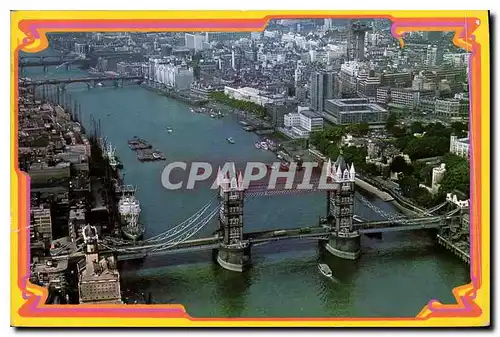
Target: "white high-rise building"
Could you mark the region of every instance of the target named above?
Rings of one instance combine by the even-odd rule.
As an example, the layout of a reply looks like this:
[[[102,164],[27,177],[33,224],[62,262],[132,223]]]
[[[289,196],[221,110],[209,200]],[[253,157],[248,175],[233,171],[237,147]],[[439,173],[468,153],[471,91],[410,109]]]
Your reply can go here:
[[[186,33],[185,36],[185,44],[186,48],[191,49],[195,49],[193,50],[198,51],[203,50],[204,46],[204,42],[206,41],[206,34],[205,36],[198,34],[192,34]]]

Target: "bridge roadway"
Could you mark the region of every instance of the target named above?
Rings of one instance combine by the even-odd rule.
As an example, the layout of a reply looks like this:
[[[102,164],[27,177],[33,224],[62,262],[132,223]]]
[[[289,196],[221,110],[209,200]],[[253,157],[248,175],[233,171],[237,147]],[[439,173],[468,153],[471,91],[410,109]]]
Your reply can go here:
[[[126,249],[130,250],[137,250],[137,252],[118,252],[118,260],[127,260],[141,258],[148,256],[155,256],[205,250],[209,250],[219,248],[219,238],[216,236],[192,240],[188,240],[172,247],[161,250],[148,252],[144,252],[144,250],[153,249],[158,245],[137,245]],[[304,227],[288,229],[263,231],[247,233],[243,235],[244,240],[248,240],[249,243],[253,244],[295,239],[328,239],[329,227],[322,224],[322,226]],[[433,229],[446,226],[442,221],[442,217],[433,217],[416,219],[409,224],[404,224],[388,221],[383,221],[355,224],[354,227],[358,229],[361,234],[383,233],[385,232]],[[103,253],[110,252],[104,249]]]
[[[47,60],[30,62],[28,61],[23,62],[23,61],[18,62],[18,66],[22,68],[29,67],[39,67],[54,66],[58,66],[63,64],[80,65],[85,65],[89,64],[93,61],[89,59],[61,59],[57,60],[53,59],[55,60]]]
[[[51,85],[63,84],[76,83],[80,83],[97,82],[113,80],[141,80],[144,78],[141,76],[113,76],[109,76],[89,77],[76,78],[60,79],[49,79],[30,81],[25,80],[21,82],[21,86],[30,87],[30,86]]]
[[[142,258],[149,256],[157,256],[215,249],[220,247],[218,235],[211,237],[189,240],[179,243],[174,246],[162,248],[157,244],[143,244],[139,243],[132,246],[116,246],[117,257],[119,261],[130,260]],[[315,239],[328,240],[329,227],[325,225],[320,226],[304,227],[288,229],[280,229],[247,233],[244,234],[243,238],[252,244],[295,239]],[[358,229],[361,234],[383,233],[385,232],[433,229],[446,226],[443,222],[443,217],[437,217],[411,219],[409,224],[403,224],[393,221],[377,221],[354,224],[354,228]],[[76,252],[72,254],[57,256],[53,259],[72,258],[80,258],[85,255],[81,252]],[[103,254],[111,254],[113,250],[106,248],[99,250]]]
[[[112,51],[108,52],[97,52],[87,55],[87,57],[83,59],[81,58],[66,58],[58,56],[24,56],[19,58],[18,67],[30,67],[53,66],[61,65],[63,63],[69,63],[73,65],[89,65],[93,63],[96,64],[98,58],[101,57],[108,59],[135,59],[139,61],[144,59],[144,56],[142,54],[133,52],[121,52]],[[32,62],[26,60],[30,59],[37,60]]]

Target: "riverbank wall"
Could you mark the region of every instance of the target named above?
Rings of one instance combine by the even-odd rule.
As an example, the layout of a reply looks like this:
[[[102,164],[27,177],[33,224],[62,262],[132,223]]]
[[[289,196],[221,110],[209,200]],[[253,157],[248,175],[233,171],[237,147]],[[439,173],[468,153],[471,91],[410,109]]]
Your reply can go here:
[[[202,106],[204,105],[209,102],[206,100],[196,99],[192,97],[182,95],[173,91],[154,87],[144,82],[140,86],[148,90],[156,92],[162,95],[190,105],[197,106]]]
[[[457,246],[457,245],[438,234],[437,236],[437,240],[440,245],[458,257],[464,262],[469,265],[470,265],[470,254],[466,252]]]
[[[360,179],[361,178],[355,178],[355,185],[358,187],[362,188],[362,189],[371,193],[375,195],[381,199],[386,202],[391,201],[395,200],[394,199],[391,195],[386,192],[382,191],[374,186],[365,181]]]

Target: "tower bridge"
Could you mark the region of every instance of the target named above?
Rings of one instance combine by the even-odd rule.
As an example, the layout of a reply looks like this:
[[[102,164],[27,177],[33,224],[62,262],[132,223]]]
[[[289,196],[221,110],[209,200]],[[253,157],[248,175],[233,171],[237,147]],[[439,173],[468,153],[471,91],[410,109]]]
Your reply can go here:
[[[468,201],[458,201],[449,195],[446,202],[431,209],[435,211],[447,205],[451,210],[442,215],[432,215],[429,209],[418,217],[410,218],[397,214],[388,213],[370,204],[371,208],[387,220],[379,221],[367,221],[354,215],[355,170],[353,165],[348,166],[340,155],[335,163],[328,160],[326,174],[334,183],[332,188],[326,191],[326,202],[327,216],[311,227],[289,228],[244,233],[244,200],[246,190],[244,186],[242,174],[224,175],[219,171],[217,175],[217,183],[219,187],[215,202],[215,198],[209,202],[185,221],[154,237],[133,243],[114,238],[102,238],[99,242],[99,251],[104,254],[116,254],[118,260],[127,260],[155,256],[186,253],[192,251],[214,251],[214,257],[219,265],[228,270],[242,272],[251,265],[251,245],[286,240],[318,240],[329,253],[340,258],[355,260],[361,255],[361,235],[366,234],[396,231],[409,231],[452,227],[455,221],[463,216],[463,212],[468,210]],[[191,239],[194,235],[218,217],[218,226],[210,237]],[[69,257],[81,257],[84,253],[76,252]],[[361,197],[363,202],[369,204],[369,201]]]

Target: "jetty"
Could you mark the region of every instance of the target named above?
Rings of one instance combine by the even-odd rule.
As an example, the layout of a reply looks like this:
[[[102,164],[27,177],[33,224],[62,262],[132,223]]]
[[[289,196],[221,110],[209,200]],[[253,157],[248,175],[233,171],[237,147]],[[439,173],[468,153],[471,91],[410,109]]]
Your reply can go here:
[[[137,150],[150,149],[152,148],[152,145],[150,144],[145,140],[141,138],[134,137],[134,139],[128,141],[128,144],[131,149],[135,151]]]
[[[146,149],[141,149],[136,151],[138,160],[142,162],[153,161],[161,161],[166,160],[166,158],[162,152],[158,150]]]

